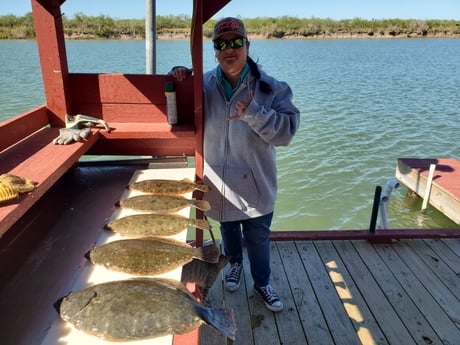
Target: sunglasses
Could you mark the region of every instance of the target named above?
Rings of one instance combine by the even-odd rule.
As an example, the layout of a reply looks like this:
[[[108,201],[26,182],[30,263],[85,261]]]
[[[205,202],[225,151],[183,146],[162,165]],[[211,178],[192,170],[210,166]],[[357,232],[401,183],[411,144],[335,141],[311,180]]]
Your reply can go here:
[[[229,40],[217,39],[213,42],[214,44],[214,48],[217,50],[221,51],[225,51],[229,45],[232,49],[238,49],[244,46],[244,44],[246,41],[246,39],[241,37],[236,37],[238,38],[231,39]]]

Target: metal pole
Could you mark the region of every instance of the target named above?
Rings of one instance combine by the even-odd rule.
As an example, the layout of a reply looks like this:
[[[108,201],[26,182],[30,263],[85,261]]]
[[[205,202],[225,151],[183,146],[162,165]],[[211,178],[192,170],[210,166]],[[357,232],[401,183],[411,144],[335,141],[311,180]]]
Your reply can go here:
[[[145,32],[146,52],[146,74],[156,74],[156,13],[155,0],[146,0]]]
[[[379,209],[380,207],[380,213],[381,229],[388,229],[388,211],[390,199],[390,196],[393,190],[395,190],[400,187],[399,186],[399,181],[398,183],[396,179],[389,179],[386,184],[384,190],[381,194],[380,203]]]
[[[430,164],[429,171],[428,179],[427,180],[426,187],[421,210],[423,212],[426,210],[430,196],[433,178],[436,167],[436,164]]]
[[[375,233],[376,231],[376,225],[378,214],[380,200],[381,196],[382,188],[381,186],[376,186],[375,190],[373,206],[372,210],[371,219],[369,230],[370,233]]]

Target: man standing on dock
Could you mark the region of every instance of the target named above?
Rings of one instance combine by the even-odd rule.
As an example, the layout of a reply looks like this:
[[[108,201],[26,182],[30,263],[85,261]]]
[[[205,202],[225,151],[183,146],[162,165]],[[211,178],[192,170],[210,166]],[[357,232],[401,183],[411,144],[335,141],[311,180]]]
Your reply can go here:
[[[299,110],[292,103],[293,94],[289,86],[267,75],[248,55],[250,44],[243,22],[237,18],[229,17],[221,20],[215,25],[212,39],[217,60],[219,65],[204,75],[204,181],[212,189],[203,197],[211,203],[211,209],[206,215],[219,221],[225,255],[231,257],[230,266],[225,275],[225,288],[231,292],[239,289],[243,262],[242,232],[246,243],[251,272],[254,282],[254,291],[262,297],[267,308],[273,311],[282,311],[283,303],[270,284],[270,243],[269,236],[277,192],[276,146],[284,146],[290,143],[299,126],[300,116]],[[190,70],[179,67],[173,69],[172,74],[181,81]]]

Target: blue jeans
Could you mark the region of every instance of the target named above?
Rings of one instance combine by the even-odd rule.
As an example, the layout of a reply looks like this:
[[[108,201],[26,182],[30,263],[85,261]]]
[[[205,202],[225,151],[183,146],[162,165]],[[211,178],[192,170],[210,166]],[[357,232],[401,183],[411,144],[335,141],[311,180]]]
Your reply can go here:
[[[243,255],[242,240],[241,231],[247,243],[247,251],[250,264],[251,274],[253,278],[255,285],[260,287],[265,286],[269,283],[271,271],[270,268],[270,241],[269,236],[273,212],[263,216],[239,221],[221,222],[220,227],[223,243],[225,256],[231,256],[230,263],[242,263]]]

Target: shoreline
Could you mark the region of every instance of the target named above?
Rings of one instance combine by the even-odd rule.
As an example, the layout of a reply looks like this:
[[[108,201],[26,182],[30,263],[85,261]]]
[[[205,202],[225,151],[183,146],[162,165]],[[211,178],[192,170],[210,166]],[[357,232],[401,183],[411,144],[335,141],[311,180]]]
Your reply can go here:
[[[284,35],[280,37],[276,37],[259,34],[252,34],[248,33],[248,40],[330,40],[363,39],[419,39],[442,38],[460,38],[460,34],[452,33],[429,33],[425,34],[417,33],[392,34],[388,33],[381,34],[357,33],[330,33],[314,34],[306,36],[299,34],[292,34]],[[145,38],[139,35],[122,35],[118,37],[113,37],[101,39],[92,35],[66,35],[64,39],[73,40],[145,40]],[[161,33],[156,36],[156,40],[190,40],[190,34],[185,32],[175,33]],[[203,40],[210,40],[208,36],[203,36]]]
[[[394,18],[369,20],[360,18],[333,20],[329,18],[301,18],[284,16],[272,18],[244,18],[246,28],[250,39],[381,39],[404,38],[455,38],[460,37],[460,21],[453,19],[404,19]],[[66,39],[92,39],[109,40],[123,39],[140,40],[145,39],[145,20],[135,19],[115,19],[103,16],[89,16],[81,14],[76,18],[63,18],[64,33]],[[191,17],[187,16],[157,16],[156,36],[158,40],[174,40],[189,39],[191,31],[190,25]],[[15,17],[14,23],[9,16],[0,16],[0,39],[33,39],[35,35],[33,24],[27,17]],[[213,19],[203,25],[203,39],[207,40],[211,39],[213,28]]]
[[[308,34],[308,35],[297,33],[280,33],[276,35],[272,34],[259,34],[248,33],[248,40],[336,40],[359,39],[371,39],[375,40],[384,39],[419,39],[442,38],[460,38],[460,33],[452,32],[443,32],[437,31],[435,32],[403,32],[399,33],[389,32],[381,32],[377,33],[371,32],[326,32],[315,34]],[[143,35],[131,34],[125,34],[102,38],[92,34],[82,33],[74,34],[67,34],[63,37],[67,40],[136,40],[141,41],[146,39]],[[185,40],[190,40],[190,32],[186,30],[166,31],[166,30],[156,34],[156,40],[162,41]],[[0,41],[17,40],[33,40],[36,38],[16,37],[14,38],[6,38],[0,39]],[[212,39],[207,35],[203,35],[203,40],[206,41]]]

